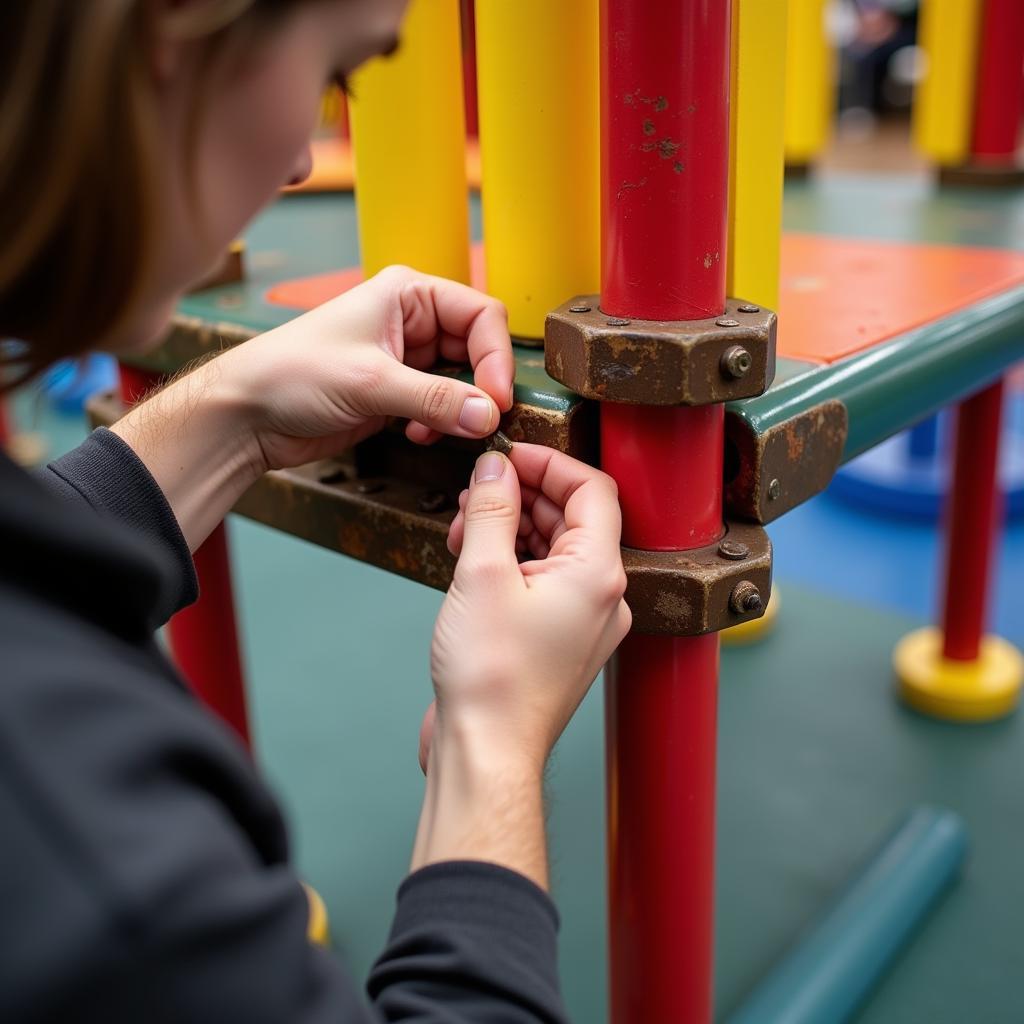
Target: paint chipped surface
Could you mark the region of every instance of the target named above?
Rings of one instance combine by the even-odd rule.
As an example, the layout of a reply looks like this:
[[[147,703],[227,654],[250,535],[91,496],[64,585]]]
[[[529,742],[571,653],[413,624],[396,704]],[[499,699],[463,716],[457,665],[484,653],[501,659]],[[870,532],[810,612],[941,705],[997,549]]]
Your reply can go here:
[[[630,191],[642,188],[646,185],[648,180],[646,176],[635,182],[624,181],[617,192],[616,199],[621,201],[626,194]]]

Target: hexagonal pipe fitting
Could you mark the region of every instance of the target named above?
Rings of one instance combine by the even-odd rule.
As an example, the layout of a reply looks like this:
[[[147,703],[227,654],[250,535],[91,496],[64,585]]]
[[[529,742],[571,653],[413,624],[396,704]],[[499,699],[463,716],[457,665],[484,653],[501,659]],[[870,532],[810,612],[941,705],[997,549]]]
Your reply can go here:
[[[576,296],[548,315],[545,330],[545,366],[549,375],[578,394],[594,400],[660,406],[700,406],[761,395],[771,383],[775,370],[776,316],[772,311],[730,298],[722,316],[695,321],[669,321],[623,320],[600,312],[598,295]]]

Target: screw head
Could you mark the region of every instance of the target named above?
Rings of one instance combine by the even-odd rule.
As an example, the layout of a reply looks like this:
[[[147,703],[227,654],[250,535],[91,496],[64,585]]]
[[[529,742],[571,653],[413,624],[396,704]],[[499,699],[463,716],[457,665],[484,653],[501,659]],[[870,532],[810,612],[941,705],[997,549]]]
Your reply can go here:
[[[386,486],[384,482],[380,480],[365,480],[357,484],[356,489],[359,494],[373,494],[382,491]]]
[[[738,312],[754,314],[761,311],[759,306],[752,304],[742,304],[737,307]]]
[[[717,326],[730,328],[740,326],[739,321],[727,317],[717,318],[715,322]]]
[[[741,542],[725,539],[718,546],[718,555],[728,560],[737,561],[745,559],[749,554],[749,547]]]
[[[720,368],[723,375],[736,379],[740,379],[748,373],[752,366],[752,357],[749,351],[740,345],[734,345],[725,350],[720,361]]]
[[[569,307],[569,312],[576,313],[586,313],[591,311],[592,307],[587,305],[574,305]]]
[[[611,318],[606,321],[608,326],[619,327],[626,326],[630,324],[632,320],[620,318]]]
[[[777,478],[773,478],[769,483],[767,492],[769,500],[773,501],[778,499],[781,493],[781,486],[780,482]]]
[[[418,502],[418,511],[425,513],[437,513],[445,510],[449,503],[448,495],[444,492],[438,491],[432,491],[424,495]]]
[[[734,588],[730,597],[730,606],[734,612],[741,615],[759,612],[762,608],[763,604],[759,589],[753,582],[746,580],[741,580]]]

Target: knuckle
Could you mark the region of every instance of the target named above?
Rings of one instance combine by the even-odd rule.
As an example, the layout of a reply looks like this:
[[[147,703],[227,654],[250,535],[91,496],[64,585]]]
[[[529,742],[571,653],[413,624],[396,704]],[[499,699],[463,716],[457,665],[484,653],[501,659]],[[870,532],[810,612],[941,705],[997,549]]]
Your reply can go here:
[[[422,417],[425,421],[437,421],[446,419],[451,412],[454,405],[455,397],[453,384],[446,380],[442,378],[429,382],[424,389],[420,402]]]
[[[479,496],[475,498],[471,495],[467,502],[465,513],[467,519],[477,522],[495,522],[500,523],[515,520],[518,527],[519,514],[507,501],[497,497]]]
[[[609,474],[602,472],[600,475],[613,496],[617,498],[618,496],[618,487],[616,481]]]
[[[599,595],[602,601],[611,604],[616,604],[621,601],[626,589],[627,581],[626,575],[621,566],[607,572],[600,581],[599,590]]]

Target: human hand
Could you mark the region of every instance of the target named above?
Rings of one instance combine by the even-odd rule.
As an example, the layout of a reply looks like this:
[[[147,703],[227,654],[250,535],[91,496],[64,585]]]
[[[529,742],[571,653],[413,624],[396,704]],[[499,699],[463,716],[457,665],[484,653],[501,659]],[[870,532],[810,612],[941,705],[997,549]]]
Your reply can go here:
[[[450,528],[449,549],[459,557],[452,585],[436,622],[431,659],[437,709],[428,713],[423,738],[428,765],[438,746],[450,741],[469,746],[493,766],[515,766],[540,773],[552,747],[606,661],[631,627],[631,615],[623,597],[626,581],[619,550],[621,521],[615,484],[607,475],[550,448],[516,443],[509,460],[495,451],[479,458],[469,489],[460,496],[460,510]],[[516,555],[533,557],[520,563]]]
[[[467,286],[397,266],[387,268],[363,284],[312,311],[221,356],[215,363],[221,382],[230,381],[251,413],[253,430],[267,469],[287,467],[335,454],[382,428],[388,417],[408,417],[407,436],[416,443],[431,443],[443,434],[480,438],[496,430],[500,413],[511,408],[514,364],[503,304]],[[440,358],[473,366],[475,386],[444,376],[425,372]]]

